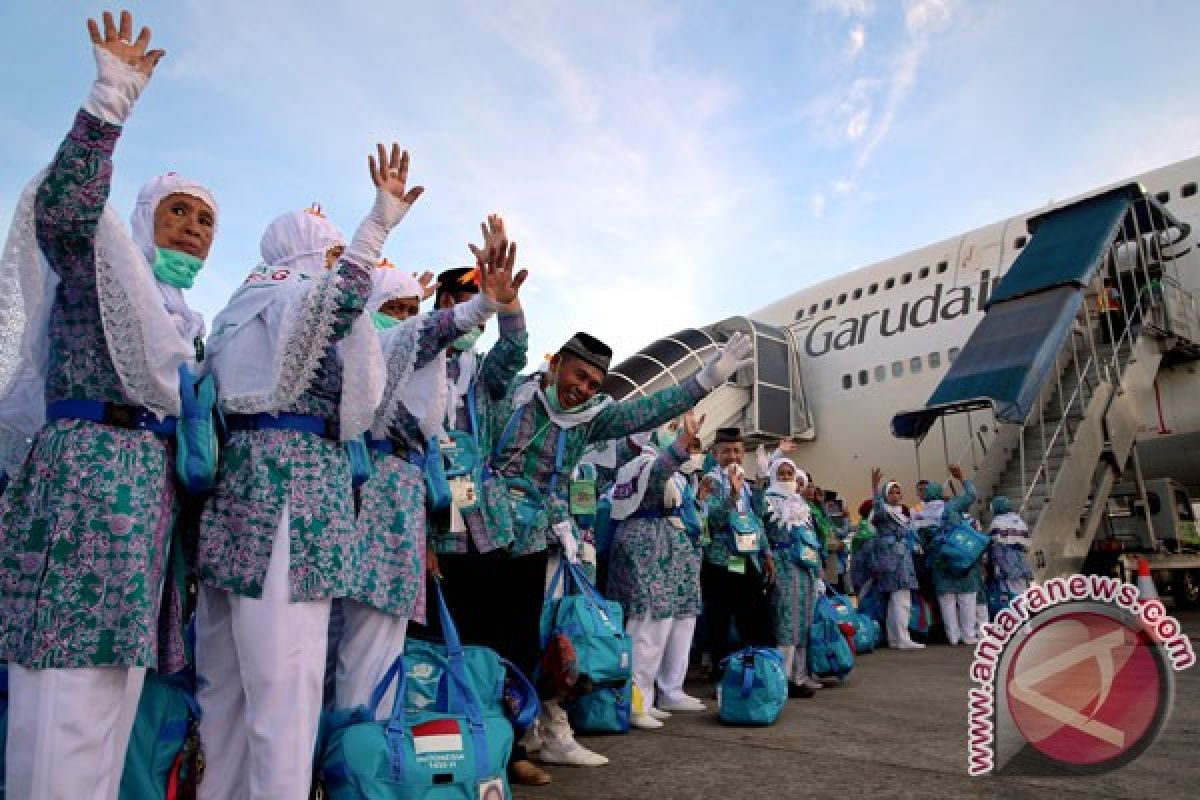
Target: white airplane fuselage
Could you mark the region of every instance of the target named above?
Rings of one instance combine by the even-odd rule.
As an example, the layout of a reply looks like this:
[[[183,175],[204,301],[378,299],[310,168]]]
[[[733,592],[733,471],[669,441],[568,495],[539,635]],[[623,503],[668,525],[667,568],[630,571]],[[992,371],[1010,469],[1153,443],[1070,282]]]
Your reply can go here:
[[[870,494],[870,468],[877,466],[902,485],[909,500],[918,477],[944,480],[947,460],[961,462],[968,470],[983,458],[980,428],[996,424],[986,411],[946,418],[944,440],[940,423],[930,432],[917,455],[913,442],[892,437],[889,423],[896,412],[923,407],[984,314],[987,300],[1028,239],[1026,221],[1049,207],[1014,217],[811,286],[749,315],[772,325],[792,327],[800,346],[804,389],[815,424],[815,436],[800,443],[795,458],[824,488],[838,490],[851,509]],[[1200,494],[1200,375],[1196,363],[1164,368],[1157,378],[1158,402],[1141,409],[1137,448],[1148,477],[1173,477]],[[1192,247],[1200,235],[1200,156],[1119,182],[1138,182],[1153,196],[1166,192],[1165,208],[1192,228]],[[1179,274],[1184,288],[1200,295],[1200,274]]]

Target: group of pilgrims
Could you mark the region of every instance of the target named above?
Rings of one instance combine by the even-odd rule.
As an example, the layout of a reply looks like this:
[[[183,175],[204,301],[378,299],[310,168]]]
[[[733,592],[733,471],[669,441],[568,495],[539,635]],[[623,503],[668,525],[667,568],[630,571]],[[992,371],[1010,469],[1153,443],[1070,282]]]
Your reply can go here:
[[[827,580],[850,580],[887,598],[889,643],[914,648],[907,624],[922,522],[948,526],[975,500],[972,487],[943,504],[941,487],[929,483],[920,512],[904,507],[899,486],[879,482],[853,537],[837,529],[787,441],[762,460],[758,481],[746,476],[746,449],[737,429],[720,429],[707,450],[691,408],[748,362],[750,343],[737,333],[713,353],[696,376],[645,397],[617,403],[600,391],[613,353],[599,338],[580,331],[529,375],[521,290],[527,276],[499,216],[485,221],[472,265],[416,277],[382,259],[384,242],[422,193],[408,184],[408,153],[381,145],[368,160],[375,202],[348,239],[317,208],[281,214],[262,233],[259,263],[208,327],[183,294],[199,279],[219,224],[218,202],[208,187],[171,172],[143,185],[127,229],[109,203],[114,148],[162,53],[126,12],[89,22],[97,79],[51,162],[20,195],[0,267],[0,657],[8,666],[7,797],[12,798],[115,798],[146,670],[169,674],[195,664],[204,767],[199,798],[308,798],[321,708],[364,706],[408,636],[438,634],[425,608],[436,580],[465,641],[493,648],[527,674],[547,669],[538,628],[548,579],[559,559],[581,561],[623,609],[633,647],[636,728],[657,728],[674,712],[704,711],[706,702],[683,691],[694,649],[716,666],[740,643],[780,648],[793,694],[808,697],[823,684],[807,672],[806,646],[816,598]],[[512,781],[536,786],[551,782],[540,763],[598,767],[608,760],[576,741],[559,696],[544,688],[540,720],[516,739],[508,766]],[[222,431],[215,486],[199,495],[179,483],[177,428],[204,376],[212,376]],[[426,461],[435,442],[474,446],[487,462],[489,479],[453,481],[449,511],[427,510]],[[935,584],[950,641],[972,641],[981,575],[937,577]],[[993,562],[1017,592],[1029,577],[1023,554],[1029,537],[1019,517],[997,504]],[[587,482],[611,503],[612,536],[603,553],[572,502],[576,486]],[[544,506],[533,524],[516,509],[512,486],[530,487]],[[490,323],[499,337],[486,355],[475,344]]]

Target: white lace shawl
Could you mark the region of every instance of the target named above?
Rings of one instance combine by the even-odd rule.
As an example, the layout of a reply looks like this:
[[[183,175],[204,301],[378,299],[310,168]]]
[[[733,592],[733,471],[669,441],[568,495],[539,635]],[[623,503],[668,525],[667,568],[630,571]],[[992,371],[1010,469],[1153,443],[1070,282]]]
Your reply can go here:
[[[194,346],[183,331],[195,324],[190,318],[178,324],[166,308],[163,291],[144,256],[110,202],[103,211],[94,239],[99,308],[108,352],[129,403],[145,407],[161,418],[179,414],[178,365],[194,359]],[[36,193],[46,174],[44,169],[22,191],[0,262],[0,466],[11,467],[22,459],[29,440],[45,422],[45,386],[48,352],[47,324],[58,280],[37,245],[34,220]]]
[[[441,434],[447,401],[446,363],[444,351],[419,369],[414,369],[423,326],[429,322],[429,314],[423,314],[403,321],[378,333],[387,372],[383,397],[371,427],[372,434],[379,438],[385,437],[402,406],[415,417],[423,433],[429,438]]]
[[[277,413],[293,405],[313,382],[332,333],[341,293],[338,271],[332,270],[314,278],[298,270],[260,265],[234,294],[226,308],[215,318],[207,355],[217,379],[221,405],[226,412],[240,414]],[[369,429],[383,396],[386,371],[381,346],[370,316],[362,313],[336,348],[343,368],[339,413],[341,440],[351,440]]]

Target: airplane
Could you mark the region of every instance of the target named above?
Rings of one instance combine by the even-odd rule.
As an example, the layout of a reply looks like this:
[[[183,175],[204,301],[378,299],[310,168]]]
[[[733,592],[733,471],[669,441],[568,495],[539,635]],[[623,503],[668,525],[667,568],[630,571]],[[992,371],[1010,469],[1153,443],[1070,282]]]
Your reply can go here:
[[[851,509],[870,496],[870,471],[875,465],[901,484],[911,504],[918,479],[944,480],[949,463],[961,462],[969,473],[982,467],[1001,427],[986,409],[942,418],[944,428],[931,430],[920,448],[892,434],[893,415],[926,404],[979,325],[1001,280],[1031,240],[1029,221],[1119,187],[1135,184],[1171,215],[1186,238],[1179,255],[1194,256],[1196,236],[1200,234],[1200,155],[976,229],[807,287],[742,317],[661,338],[614,368],[604,389],[618,398],[649,392],[693,372],[710,345],[736,328],[755,333],[760,358],[756,373],[736,379],[701,405],[708,415],[704,433],[710,436],[716,427],[739,425],[769,444],[770,433],[790,435],[798,442],[792,458],[825,489],[836,491]],[[1183,484],[1194,498],[1200,495],[1200,377],[1195,359],[1169,359],[1156,374],[1149,396],[1138,395],[1136,447],[1144,480],[1169,477]],[[1200,293],[1200,269],[1189,268],[1182,258],[1171,270],[1187,300]],[[1101,281],[1088,289],[1088,305],[1094,310]],[[770,395],[783,395],[790,394],[773,407]]]

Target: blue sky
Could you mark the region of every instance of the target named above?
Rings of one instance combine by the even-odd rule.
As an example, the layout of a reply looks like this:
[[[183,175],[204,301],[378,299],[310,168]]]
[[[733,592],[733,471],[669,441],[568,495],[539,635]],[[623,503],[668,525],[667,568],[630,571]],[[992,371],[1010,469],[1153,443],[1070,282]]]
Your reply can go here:
[[[428,190],[389,242],[385,253],[402,267],[438,269],[465,262],[466,244],[487,212],[501,211],[532,275],[525,294],[534,355],[552,349],[578,328],[594,332],[625,356],[661,334],[753,310],[807,285],[1104,183],[1194,155],[1200,150],[1200,51],[1194,44],[1200,8],[1195,2],[884,0],[809,0],[805,2],[308,2],[304,0],[176,0],[127,4],[168,52],[118,146],[114,202],[127,212],[140,182],[169,168],[209,183],[222,206],[218,241],[190,301],[211,318],[257,259],[260,232],[275,214],[319,201],[348,234],[371,203],[372,190],[363,165],[373,141],[397,139],[413,153],[413,177]],[[0,9],[1,103],[0,215],[7,219],[23,182],[50,158],[92,80],[94,66],[83,20],[105,8],[102,3],[7,0]]]

